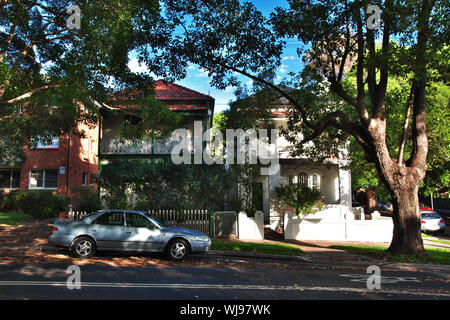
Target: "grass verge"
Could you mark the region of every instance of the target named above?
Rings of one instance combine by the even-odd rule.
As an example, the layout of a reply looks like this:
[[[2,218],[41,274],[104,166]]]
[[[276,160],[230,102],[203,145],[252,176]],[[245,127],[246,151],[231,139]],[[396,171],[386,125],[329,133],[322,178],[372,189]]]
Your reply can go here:
[[[21,225],[35,221],[34,220],[34,219],[31,215],[24,213],[16,212],[12,211],[14,212],[0,212],[0,225],[7,226],[16,226]]]
[[[288,244],[260,243],[251,243],[243,242],[227,241],[213,240],[211,245],[210,250],[229,251],[244,252],[250,252],[259,253],[274,254],[295,256],[302,255],[303,251],[299,248]]]
[[[430,235],[429,235],[422,233],[422,238],[425,240],[434,242],[439,243],[446,244],[450,245],[450,241],[446,240],[443,240],[439,239],[439,240]]]
[[[427,248],[426,251],[428,254],[426,257],[418,258],[400,255],[394,255],[386,253],[385,251],[388,247],[380,246],[371,246],[349,245],[335,245],[331,247],[333,248],[343,250],[352,253],[369,256],[373,258],[396,262],[435,264],[450,265],[450,250],[443,249]]]

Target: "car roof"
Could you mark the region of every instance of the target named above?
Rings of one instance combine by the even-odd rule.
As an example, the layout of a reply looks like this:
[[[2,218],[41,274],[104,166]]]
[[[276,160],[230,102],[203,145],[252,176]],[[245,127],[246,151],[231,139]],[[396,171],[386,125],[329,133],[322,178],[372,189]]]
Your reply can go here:
[[[147,212],[143,211],[134,210],[122,209],[105,209],[103,210],[99,210],[102,212],[109,212],[114,213],[125,212],[138,213],[143,214],[147,214]]]

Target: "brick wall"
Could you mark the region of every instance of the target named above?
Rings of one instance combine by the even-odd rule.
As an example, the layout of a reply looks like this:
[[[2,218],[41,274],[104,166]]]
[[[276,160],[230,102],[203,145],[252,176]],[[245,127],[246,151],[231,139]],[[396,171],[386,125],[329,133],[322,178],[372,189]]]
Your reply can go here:
[[[30,170],[57,170],[57,188],[52,189],[58,194],[71,194],[73,188],[82,186],[83,182],[83,174],[86,174],[86,186],[90,186],[91,179],[91,175],[96,177],[98,173],[98,144],[99,140],[98,133],[98,127],[90,128],[85,125],[80,125],[69,134],[59,136],[59,148],[32,149],[25,147],[24,150],[27,158],[21,168],[20,187],[21,191],[30,189]],[[98,187],[95,182],[92,187]]]

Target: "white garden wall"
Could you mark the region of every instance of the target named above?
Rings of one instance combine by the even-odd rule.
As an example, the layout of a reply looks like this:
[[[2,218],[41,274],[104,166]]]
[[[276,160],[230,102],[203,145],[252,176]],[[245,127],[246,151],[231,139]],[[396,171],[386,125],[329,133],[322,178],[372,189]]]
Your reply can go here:
[[[239,212],[238,217],[238,239],[247,239],[264,240],[264,213],[260,211],[257,211],[254,217],[248,217],[245,212]]]
[[[353,220],[353,214],[348,211],[348,207],[336,205],[327,207],[322,211],[313,215],[309,215],[304,218],[299,218],[291,211],[285,211],[284,220],[284,231],[285,239],[306,240],[352,241],[377,242],[389,242],[392,240],[393,224],[392,219],[388,217],[377,217],[372,220]]]

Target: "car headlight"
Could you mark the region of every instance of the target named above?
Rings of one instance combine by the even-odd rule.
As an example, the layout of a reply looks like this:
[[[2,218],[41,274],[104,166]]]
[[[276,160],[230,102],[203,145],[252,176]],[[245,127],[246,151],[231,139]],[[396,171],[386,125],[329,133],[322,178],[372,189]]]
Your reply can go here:
[[[190,236],[190,240],[191,239],[195,241],[209,241],[209,237],[205,235],[206,236]]]

